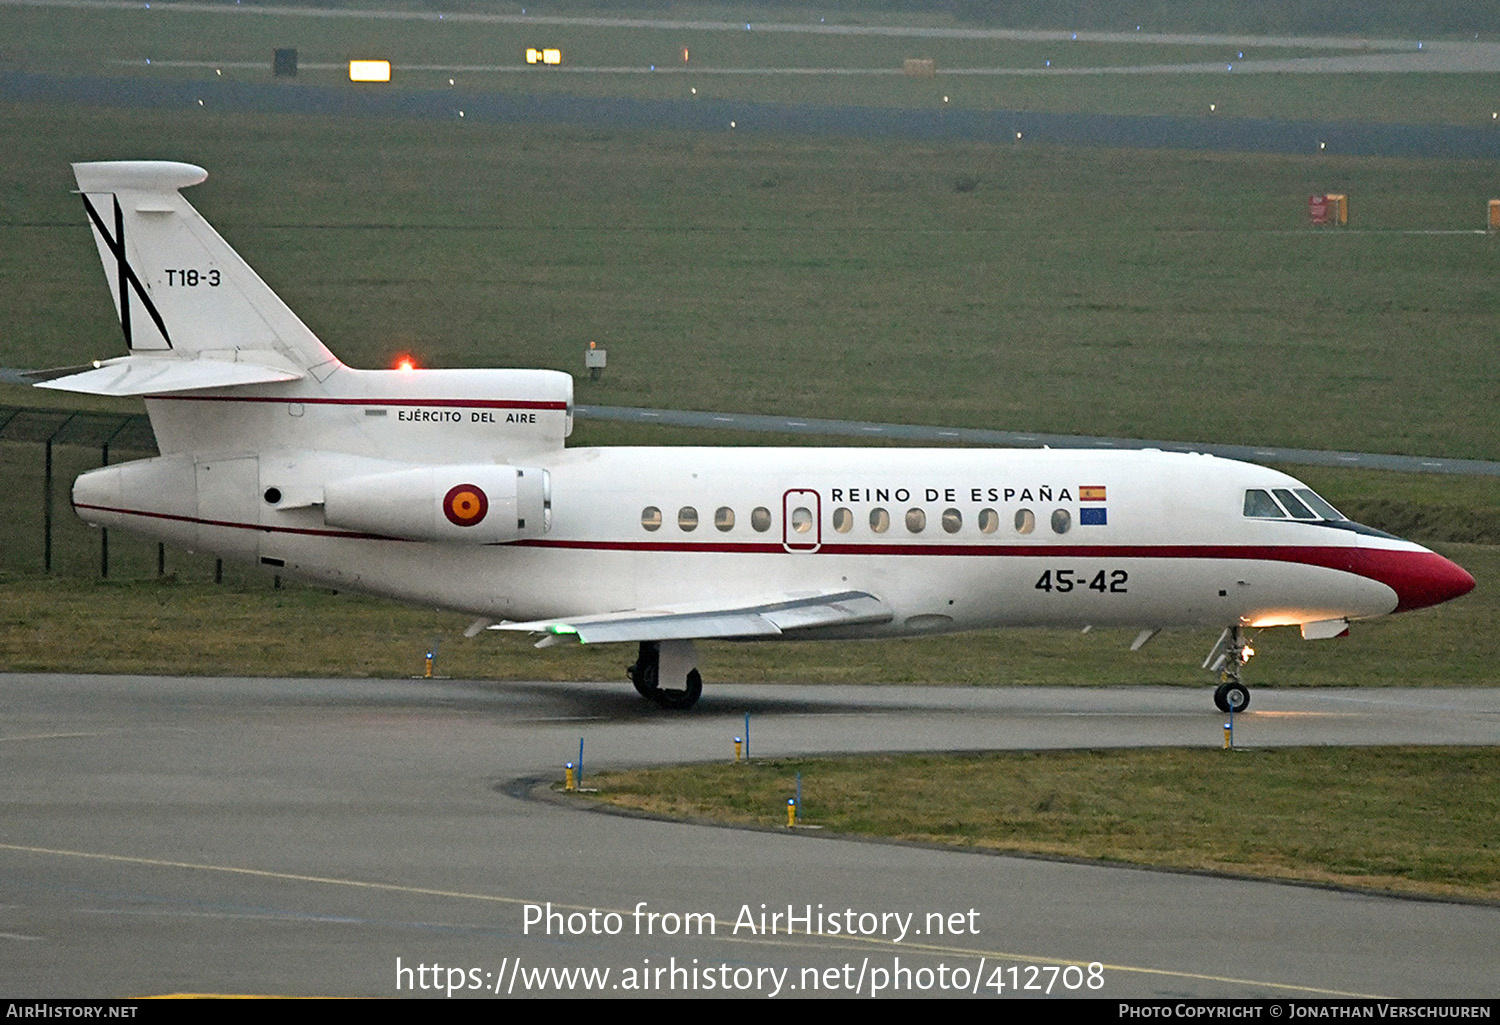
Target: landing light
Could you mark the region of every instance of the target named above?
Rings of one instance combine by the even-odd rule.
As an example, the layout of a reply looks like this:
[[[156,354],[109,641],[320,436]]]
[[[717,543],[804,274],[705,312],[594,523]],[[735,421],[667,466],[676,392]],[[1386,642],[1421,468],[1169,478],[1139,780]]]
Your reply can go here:
[[[1268,627],[1299,625],[1309,620],[1309,613],[1299,610],[1275,610],[1261,613],[1253,619],[1247,621],[1243,624],[1253,629]]]

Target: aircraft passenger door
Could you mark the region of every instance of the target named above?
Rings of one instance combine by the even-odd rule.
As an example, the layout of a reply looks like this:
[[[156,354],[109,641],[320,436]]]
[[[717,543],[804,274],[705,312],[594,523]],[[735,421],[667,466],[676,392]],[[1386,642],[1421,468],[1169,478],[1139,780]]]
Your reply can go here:
[[[788,552],[816,552],[821,544],[821,516],[820,497],[817,491],[805,489],[793,489],[785,492],[783,499],[783,545]]]

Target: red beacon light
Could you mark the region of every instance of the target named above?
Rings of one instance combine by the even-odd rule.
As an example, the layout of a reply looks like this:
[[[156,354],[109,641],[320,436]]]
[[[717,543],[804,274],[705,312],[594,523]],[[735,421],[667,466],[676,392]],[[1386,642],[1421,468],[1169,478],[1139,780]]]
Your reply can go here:
[[[411,371],[417,369],[417,363],[414,357],[408,354],[403,354],[396,357],[392,365],[393,369],[400,371]]]

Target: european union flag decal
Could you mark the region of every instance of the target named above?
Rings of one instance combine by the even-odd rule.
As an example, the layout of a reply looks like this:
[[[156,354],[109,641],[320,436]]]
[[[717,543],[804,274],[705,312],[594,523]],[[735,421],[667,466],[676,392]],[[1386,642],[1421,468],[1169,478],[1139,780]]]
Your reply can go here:
[[[1095,525],[1107,525],[1107,509],[1103,507],[1086,507],[1079,510],[1079,522],[1080,526]]]

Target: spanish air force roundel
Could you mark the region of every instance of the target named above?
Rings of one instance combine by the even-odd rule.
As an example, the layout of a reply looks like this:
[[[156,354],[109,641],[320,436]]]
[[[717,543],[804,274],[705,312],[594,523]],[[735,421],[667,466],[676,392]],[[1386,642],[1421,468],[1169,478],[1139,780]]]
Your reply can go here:
[[[454,486],[445,495],[442,508],[447,519],[456,526],[467,527],[476,525],[483,520],[488,510],[488,501],[485,493],[478,485],[464,483]]]

